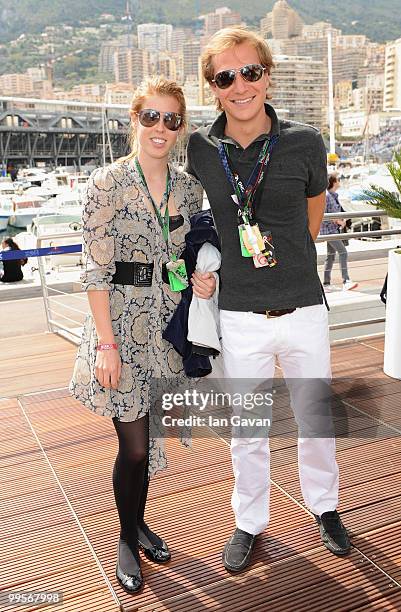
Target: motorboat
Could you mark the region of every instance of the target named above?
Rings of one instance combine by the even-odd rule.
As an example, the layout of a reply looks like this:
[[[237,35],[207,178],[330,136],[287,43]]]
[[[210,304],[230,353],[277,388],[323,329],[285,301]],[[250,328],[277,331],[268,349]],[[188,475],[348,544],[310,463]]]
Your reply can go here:
[[[24,228],[30,225],[33,219],[38,216],[48,214],[48,209],[43,205],[46,203],[46,199],[37,195],[14,195],[12,199],[12,207],[13,209],[9,221],[9,225],[19,228]]]
[[[86,189],[89,176],[84,174],[75,174],[70,176],[69,180],[70,184],[71,185],[69,185],[72,190],[78,192],[81,196],[85,191]]]
[[[52,198],[48,202],[49,209],[55,213],[66,215],[77,215],[82,216],[82,203],[81,196],[78,192],[74,192],[69,189],[59,194]]]
[[[13,183],[3,182],[0,185],[0,232],[5,231],[8,225],[10,217],[13,211],[12,204],[12,198],[15,194],[14,186]]]
[[[30,233],[34,240],[30,242],[40,247],[46,247],[63,246],[81,243],[81,238],[73,235],[69,238],[68,234],[73,234],[82,230],[82,224],[81,213],[77,214],[49,214],[34,218],[31,224]],[[79,265],[81,262],[81,252],[56,255],[52,255],[47,258],[49,267],[53,268],[65,265]]]
[[[27,181],[32,185],[40,186],[44,180],[48,179],[49,173],[39,168],[28,168],[26,169],[20,169],[16,178],[26,182]]]
[[[62,193],[68,190],[76,191],[77,193],[81,194],[85,191],[88,179],[88,175],[82,173],[72,174],[65,172],[59,172],[55,173],[50,173],[47,179],[42,184],[42,186],[52,190],[54,194]]]
[[[50,198],[55,195],[53,191],[49,188],[45,187],[43,184],[40,186],[32,186],[26,189],[21,195],[30,195],[28,196],[34,195],[39,196],[44,198],[45,200]]]
[[[6,231],[9,221],[10,217],[13,211],[11,198],[9,199],[3,196],[0,196],[0,232]]]

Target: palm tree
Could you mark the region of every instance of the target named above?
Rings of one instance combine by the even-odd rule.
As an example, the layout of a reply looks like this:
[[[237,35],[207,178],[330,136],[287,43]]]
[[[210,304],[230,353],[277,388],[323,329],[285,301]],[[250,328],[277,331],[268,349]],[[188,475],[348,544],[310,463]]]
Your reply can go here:
[[[394,160],[387,164],[390,174],[394,181],[398,192],[393,192],[376,185],[371,185],[369,189],[364,190],[363,195],[368,199],[370,204],[374,205],[376,208],[385,210],[389,217],[401,218],[401,150],[394,153]]]

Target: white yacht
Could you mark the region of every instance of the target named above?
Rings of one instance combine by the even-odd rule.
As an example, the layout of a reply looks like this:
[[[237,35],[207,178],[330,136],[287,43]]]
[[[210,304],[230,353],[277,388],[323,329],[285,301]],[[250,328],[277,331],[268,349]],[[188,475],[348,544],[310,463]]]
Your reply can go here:
[[[11,215],[13,210],[12,205],[12,198],[15,194],[14,186],[13,183],[3,182],[0,185],[0,232],[5,231],[9,222],[9,219]]]
[[[47,208],[43,205],[46,203],[46,199],[37,195],[31,195],[14,195],[12,199],[12,205],[13,209],[9,221],[9,225],[19,228],[26,228],[26,226],[30,225],[33,219],[38,216],[49,214]]]
[[[26,183],[30,183],[32,185],[40,186],[44,180],[45,181],[49,175],[44,169],[36,168],[28,168],[24,169],[20,169],[16,178]]]
[[[82,202],[80,193],[76,191],[75,192],[69,189],[65,189],[62,193],[57,194],[56,196],[49,199],[48,204],[49,209],[55,214],[68,215],[78,215],[80,219],[82,215]]]
[[[44,247],[63,246],[81,243],[81,237],[71,236],[70,238],[68,235],[82,230],[82,226],[81,213],[76,214],[49,214],[33,219],[29,233],[31,237],[30,241],[32,245],[38,245],[37,239],[40,238],[40,247]],[[53,268],[68,265],[78,265],[81,261],[81,252],[53,255],[48,258],[48,264]]]

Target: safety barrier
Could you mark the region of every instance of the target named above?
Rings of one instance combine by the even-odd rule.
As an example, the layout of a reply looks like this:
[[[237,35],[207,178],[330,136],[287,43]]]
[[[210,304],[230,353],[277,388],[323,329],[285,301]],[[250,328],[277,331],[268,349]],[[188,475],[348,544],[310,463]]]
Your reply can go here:
[[[80,340],[83,318],[87,312],[87,298],[80,292],[69,293],[48,285],[45,270],[44,257],[69,253],[80,252],[82,248],[82,232],[77,231],[64,234],[47,235],[37,238],[37,249],[33,249],[15,252],[11,251],[0,253],[0,261],[6,259],[28,257],[37,257],[38,265],[48,329],[52,332],[57,333],[76,343]],[[390,229],[340,234],[319,235],[316,241],[318,243],[341,239],[388,237],[401,235],[401,229]],[[386,260],[387,253],[391,245],[387,246],[385,240],[380,242],[380,250],[370,253],[367,249],[366,253],[349,254],[349,261],[358,261],[358,266],[353,269],[366,268],[369,264],[369,259],[373,259],[377,251],[377,258]],[[330,324],[330,331],[355,328],[362,326],[382,324],[386,321],[384,316],[378,317],[367,317],[356,320],[339,322]],[[383,211],[364,210],[355,212],[346,212],[325,214],[324,219],[388,217],[387,213]],[[61,246],[41,247],[43,241],[65,239],[76,239],[77,244]],[[377,283],[377,295],[379,294],[381,285],[384,279],[385,272],[373,280]],[[81,303],[85,303],[85,308],[80,308]],[[67,302],[76,302],[72,305]]]

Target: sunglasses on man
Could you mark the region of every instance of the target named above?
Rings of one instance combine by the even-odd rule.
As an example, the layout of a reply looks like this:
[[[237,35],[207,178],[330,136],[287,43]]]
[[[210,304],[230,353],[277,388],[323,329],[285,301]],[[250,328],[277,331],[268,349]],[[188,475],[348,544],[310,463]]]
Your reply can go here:
[[[180,114],[173,112],[166,112],[162,113],[156,110],[152,109],[143,109],[136,113],[142,126],[147,127],[152,127],[156,125],[160,120],[161,116],[163,116],[163,122],[165,126],[168,130],[175,131],[179,129],[182,124],[182,117]]]
[[[234,82],[238,72],[244,80],[250,82],[255,82],[261,79],[267,68],[259,64],[249,64],[237,69],[230,69],[221,71],[217,73],[212,81],[219,89],[228,89]]]

